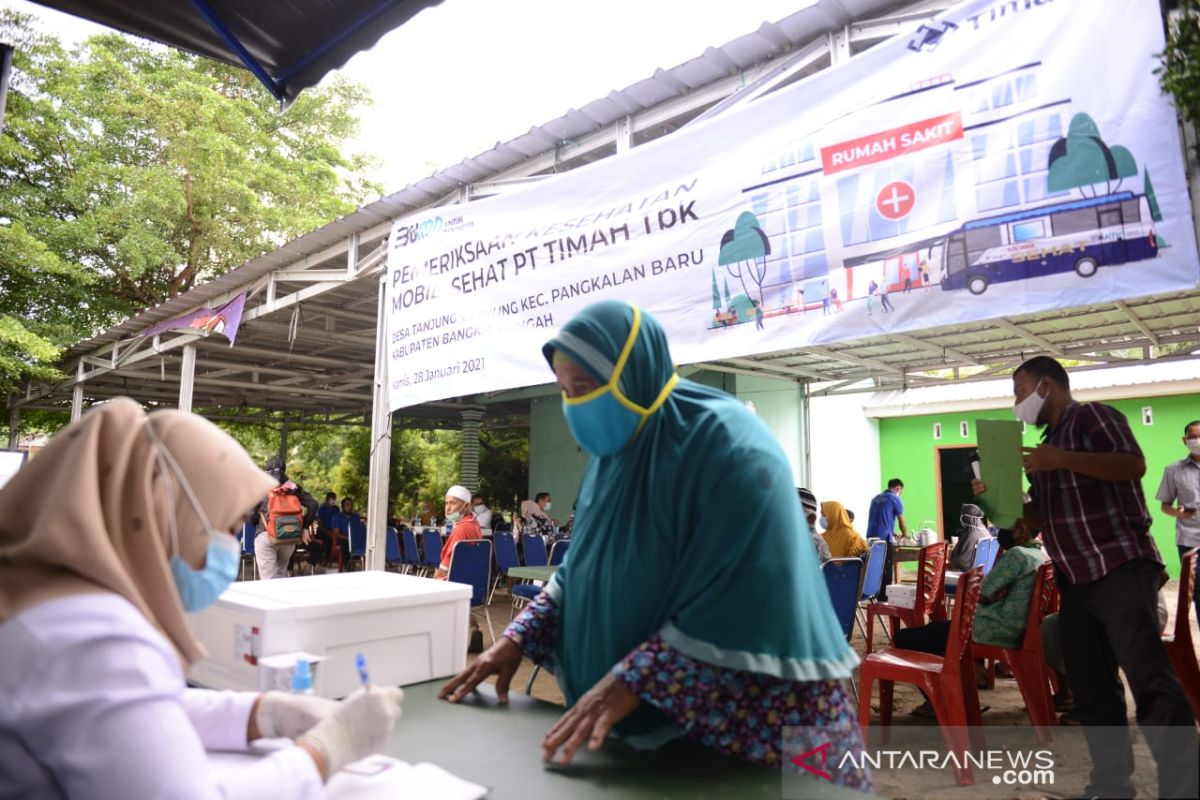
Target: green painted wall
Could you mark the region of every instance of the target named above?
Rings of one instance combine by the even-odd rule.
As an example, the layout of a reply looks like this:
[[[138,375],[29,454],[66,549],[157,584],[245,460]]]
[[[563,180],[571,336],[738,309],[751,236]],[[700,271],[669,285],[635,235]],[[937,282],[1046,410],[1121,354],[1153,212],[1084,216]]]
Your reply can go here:
[[[804,398],[801,386],[793,381],[773,379],[739,374],[736,378],[736,395],[739,400],[753,403],[755,412],[767,425],[784,451],[792,468],[794,485],[800,486],[807,485],[804,462],[803,426]]]
[[[880,419],[880,449],[882,481],[899,476],[905,483],[903,498],[910,527],[916,528],[925,519],[937,519],[936,464],[934,448],[975,443],[975,421],[979,419],[1012,419],[1011,410],[996,410]],[[1104,401],[1126,415],[1147,460],[1147,473],[1142,482],[1153,520],[1152,533],[1172,575],[1178,577],[1178,560],[1173,519],[1159,512],[1160,503],[1154,499],[1166,465],[1187,455],[1182,441],[1184,425],[1200,417],[1200,395],[1184,395]],[[1039,429],[1027,425],[1025,444],[1035,446],[1040,438]],[[1143,424],[1142,408],[1151,409],[1153,425]],[[934,423],[942,424],[942,437],[940,441],[933,440]],[[960,422],[968,422],[968,436],[960,436]]]
[[[530,403],[530,482],[528,495],[520,500],[532,499],[536,493],[544,491],[551,493],[553,506],[549,515],[565,523],[575,500],[580,480],[588,460],[588,454],[579,447],[572,436],[563,415],[561,395],[556,391],[552,396],[533,398]]]

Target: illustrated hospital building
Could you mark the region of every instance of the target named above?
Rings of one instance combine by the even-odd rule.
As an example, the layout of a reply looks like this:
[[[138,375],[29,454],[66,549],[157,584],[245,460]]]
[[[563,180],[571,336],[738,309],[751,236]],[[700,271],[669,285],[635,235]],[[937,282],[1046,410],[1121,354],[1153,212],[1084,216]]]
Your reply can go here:
[[[947,235],[967,220],[1070,195],[1066,192],[1047,194],[1048,151],[1065,132],[1070,118],[1069,99],[1046,97],[1039,92],[1039,61],[1000,74],[960,83],[944,74],[833,122],[818,133],[809,133],[767,159],[761,166],[761,180],[744,190],[771,244],[764,290],[767,307],[817,308],[832,287],[843,300],[865,297],[871,280],[890,292],[923,286],[920,266],[924,260],[931,284],[941,280],[941,247]],[[919,138],[926,131],[942,141],[926,139],[922,149],[903,153],[898,142]],[[880,130],[862,130],[862,120],[868,116]],[[955,178],[969,170],[970,182]]]

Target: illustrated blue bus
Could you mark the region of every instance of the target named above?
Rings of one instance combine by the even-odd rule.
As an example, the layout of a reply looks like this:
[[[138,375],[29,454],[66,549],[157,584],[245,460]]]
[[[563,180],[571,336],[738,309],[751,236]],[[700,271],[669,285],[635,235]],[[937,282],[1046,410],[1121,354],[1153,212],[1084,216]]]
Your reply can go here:
[[[1021,280],[1074,270],[1082,278],[1092,277],[1100,268],[1155,257],[1158,249],[1147,198],[1132,192],[1122,192],[1098,197],[1072,200],[971,221],[949,234],[942,243],[942,287],[945,291],[966,288],[974,295],[982,295],[991,283]]]

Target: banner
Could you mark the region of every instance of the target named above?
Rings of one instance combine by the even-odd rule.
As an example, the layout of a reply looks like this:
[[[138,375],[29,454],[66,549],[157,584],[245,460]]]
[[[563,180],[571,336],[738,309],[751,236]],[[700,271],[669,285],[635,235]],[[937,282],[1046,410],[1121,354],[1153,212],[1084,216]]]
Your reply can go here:
[[[422,212],[395,223],[390,237],[387,339],[391,407],[553,381],[539,347],[586,304],[611,297],[637,303],[665,325],[677,364],[736,357],[968,321],[1193,288],[1199,274],[1175,112],[1152,74],[1164,45],[1159,7],[1154,0],[975,0],[786,89],[616,156],[492,199]]]
[[[215,309],[205,308],[168,320],[158,323],[138,336],[154,336],[170,330],[203,330],[209,333],[218,333],[227,338],[232,346],[235,341],[245,302],[245,292],[227,303]]]

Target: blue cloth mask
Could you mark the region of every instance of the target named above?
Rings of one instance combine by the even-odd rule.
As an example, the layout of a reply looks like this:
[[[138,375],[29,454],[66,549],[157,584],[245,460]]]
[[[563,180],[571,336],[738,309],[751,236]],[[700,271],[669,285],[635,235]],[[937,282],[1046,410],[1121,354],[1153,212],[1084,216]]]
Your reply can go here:
[[[598,458],[611,455],[622,449],[630,440],[637,430],[642,419],[640,415],[619,403],[611,391],[606,386],[603,393],[583,403],[570,405],[564,398],[563,409],[571,433],[582,448]]]
[[[622,377],[641,329],[641,311],[633,307],[633,315],[628,334],[605,382],[598,388],[581,397],[568,397],[563,393],[563,410],[572,434],[583,449],[598,457],[610,456],[624,449],[637,435],[645,424],[663,404],[680,379],[673,371],[650,405],[642,405],[632,400],[622,389]],[[585,365],[593,374],[597,374],[596,368]],[[566,341],[571,343],[572,337],[568,332]]]
[[[234,580],[237,574],[240,560],[240,548],[236,539],[227,534],[211,530],[204,568],[198,570],[192,567],[178,555],[173,556],[170,563],[170,569],[184,609],[190,614],[210,606]]]

